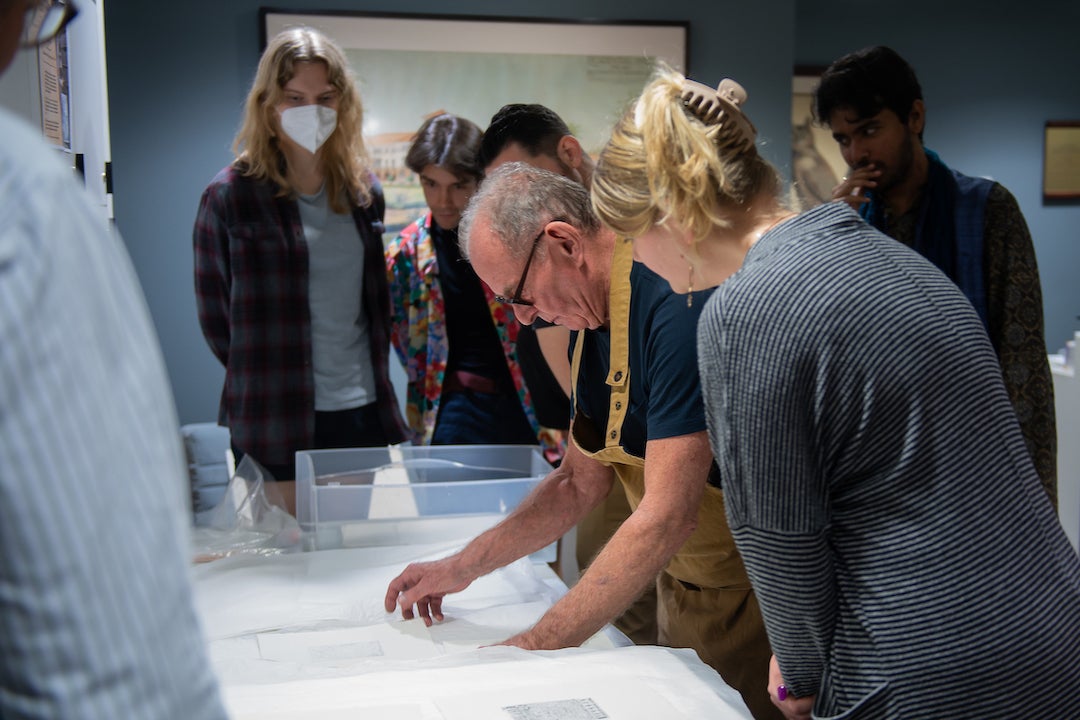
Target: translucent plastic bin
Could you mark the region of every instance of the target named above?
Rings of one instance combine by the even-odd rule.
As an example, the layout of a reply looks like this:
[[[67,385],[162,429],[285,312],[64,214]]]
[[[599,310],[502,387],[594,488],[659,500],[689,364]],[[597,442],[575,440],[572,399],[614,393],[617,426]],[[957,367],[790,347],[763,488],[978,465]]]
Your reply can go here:
[[[309,549],[393,545],[463,540],[474,536],[506,517],[552,468],[534,445],[461,445],[457,446],[368,448],[301,451],[296,454],[297,517]],[[533,558],[554,561],[554,545]]]

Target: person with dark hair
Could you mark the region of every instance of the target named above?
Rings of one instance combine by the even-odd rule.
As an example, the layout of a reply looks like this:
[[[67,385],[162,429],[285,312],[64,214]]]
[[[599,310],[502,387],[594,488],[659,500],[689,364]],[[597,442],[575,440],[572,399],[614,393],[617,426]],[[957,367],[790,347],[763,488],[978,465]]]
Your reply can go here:
[[[559,115],[542,104],[506,104],[493,116],[483,136],[478,154],[479,163],[488,173],[506,162],[520,161],[558,173],[588,187],[593,162]],[[537,345],[546,363],[525,363],[526,375],[536,376],[537,384],[547,387],[548,391],[538,401],[538,411],[563,419],[557,427],[569,429],[570,370],[567,355],[569,332],[538,319],[531,325],[523,326],[523,344]]]
[[[418,130],[406,155],[406,166],[418,175],[429,211],[405,228],[386,248],[385,257],[391,296],[392,343],[408,377],[406,416],[412,442],[419,445],[484,444],[543,444],[551,461],[560,459],[564,440],[560,432],[539,425],[533,408],[532,397],[521,368],[517,343],[520,326],[512,314],[479,279],[459,252],[457,229],[463,210],[484,175],[476,157],[482,133],[476,124],[455,115],[443,113],[428,118]]]
[[[382,255],[383,193],[369,166],[361,131],[363,116],[361,99],[343,51],[329,38],[313,28],[288,28],[271,39],[259,62],[234,147],[237,157],[213,179],[202,195],[194,228],[194,272],[199,323],[210,348],[226,369],[218,421],[229,428],[236,459],[248,453],[278,481],[294,483],[295,452],[312,448],[381,446],[402,441],[406,431],[389,377],[388,295]],[[292,509],[294,494],[285,489],[286,504]]]
[[[875,45],[843,56],[828,67],[815,91],[815,118],[830,128],[851,171],[833,191],[833,198],[848,203],[876,228],[922,254],[954,281],[973,304],[995,348],[1012,405],[1020,422],[1026,445],[1049,497],[1056,504],[1057,440],[1052,380],[1045,345],[1041,285],[1031,236],[1017,201],[1002,184],[956,172],[922,144],[927,113],[921,88],[913,68],[891,48]]]
[[[588,188],[591,181],[593,161],[570,132],[568,124],[556,113],[542,104],[505,104],[492,118],[484,133],[478,155],[480,164],[487,173],[508,162],[521,162],[562,175]],[[551,406],[565,405],[565,428],[569,425],[570,370],[567,355],[569,332],[537,318],[529,327],[535,335],[551,373],[558,381],[566,399],[552,398]]]
[[[489,171],[507,162],[518,161],[556,173],[589,187],[591,180],[593,161],[570,131],[566,123],[557,113],[540,104],[507,104],[494,115],[485,131],[479,153],[480,166]]]

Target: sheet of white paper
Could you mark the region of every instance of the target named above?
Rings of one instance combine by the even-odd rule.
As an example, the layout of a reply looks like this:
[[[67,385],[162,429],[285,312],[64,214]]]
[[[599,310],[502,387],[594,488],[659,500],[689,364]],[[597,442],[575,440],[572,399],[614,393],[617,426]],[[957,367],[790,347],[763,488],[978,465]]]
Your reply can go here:
[[[193,570],[196,592],[196,603],[203,622],[204,633],[208,639],[213,640],[254,631],[278,627],[282,618],[293,618],[293,622],[301,621],[300,598],[307,570],[299,554],[268,557],[239,555],[196,566]]]
[[[394,704],[392,705],[364,706],[357,705],[346,708],[330,709],[322,709],[318,711],[318,720],[357,720],[361,718],[365,720],[424,720],[427,715],[421,706],[416,704]],[[233,720],[296,720],[307,715],[298,715],[294,709],[287,711],[263,711],[253,714],[244,713],[232,715]]]
[[[609,677],[597,676],[578,682],[547,684],[543,686],[501,688],[493,685],[480,694],[472,693],[434,700],[446,720],[635,720],[643,718],[670,719],[679,717],[674,707],[641,678],[613,674]]]
[[[324,717],[323,709],[352,708],[358,717],[368,718],[367,708],[393,704],[407,698],[423,710],[423,720],[479,720],[483,718],[509,719],[504,708],[535,704],[534,713],[556,708],[539,703],[590,698],[610,719],[631,718],[750,720],[751,716],[737,694],[690,651],[646,646],[597,651],[578,649],[532,653],[513,648],[499,647],[450,655],[440,659],[414,662],[410,667],[330,679],[304,680],[267,685],[224,685],[225,705],[239,718],[267,717],[267,713],[299,713],[297,717]]]
[[[368,514],[369,519],[404,517],[415,517],[419,515],[414,494],[408,486],[408,474],[403,465],[397,464],[377,471],[373,480],[374,486],[393,485],[373,491],[371,503]],[[390,448],[391,463],[401,463],[403,460],[400,448]]]
[[[419,619],[361,627],[328,629],[323,631],[266,633],[258,635],[259,653],[264,660],[289,661],[318,665],[345,665],[375,661],[420,659],[438,656],[444,652],[432,640],[428,630]]]

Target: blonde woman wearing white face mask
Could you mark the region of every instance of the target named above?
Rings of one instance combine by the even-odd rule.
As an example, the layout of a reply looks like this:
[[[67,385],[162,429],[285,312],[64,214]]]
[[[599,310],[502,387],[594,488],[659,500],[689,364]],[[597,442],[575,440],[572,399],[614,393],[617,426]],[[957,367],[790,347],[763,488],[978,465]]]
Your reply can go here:
[[[237,158],[214,178],[202,196],[194,231],[195,281],[199,320],[209,346],[227,370],[217,422],[230,428],[234,453],[251,455],[279,481],[294,480],[294,452],[300,449],[386,445],[404,440],[404,426],[388,376],[389,310],[381,241],[384,205],[381,189],[368,167],[362,136],[362,103],[342,51],[317,30],[296,27],[273,38],[262,56],[234,146]],[[295,497],[290,487],[281,488],[287,500]]]

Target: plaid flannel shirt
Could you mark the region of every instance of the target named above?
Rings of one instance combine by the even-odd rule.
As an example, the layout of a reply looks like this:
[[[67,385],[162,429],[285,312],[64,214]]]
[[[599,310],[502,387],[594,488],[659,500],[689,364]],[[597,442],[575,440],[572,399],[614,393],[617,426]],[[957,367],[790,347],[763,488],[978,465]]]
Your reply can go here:
[[[308,252],[296,199],[279,195],[275,185],[245,176],[232,164],[217,174],[202,195],[194,230],[194,276],[199,321],[210,348],[226,369],[217,422],[230,428],[232,443],[264,464],[291,464],[296,451],[312,447],[315,421],[311,328],[308,294]],[[371,361],[383,430],[393,443],[405,438],[405,430],[389,375],[389,301],[382,242],[384,203],[381,188],[376,182],[369,206],[352,208],[360,240],[364,243],[364,272],[356,281],[369,322]]]

